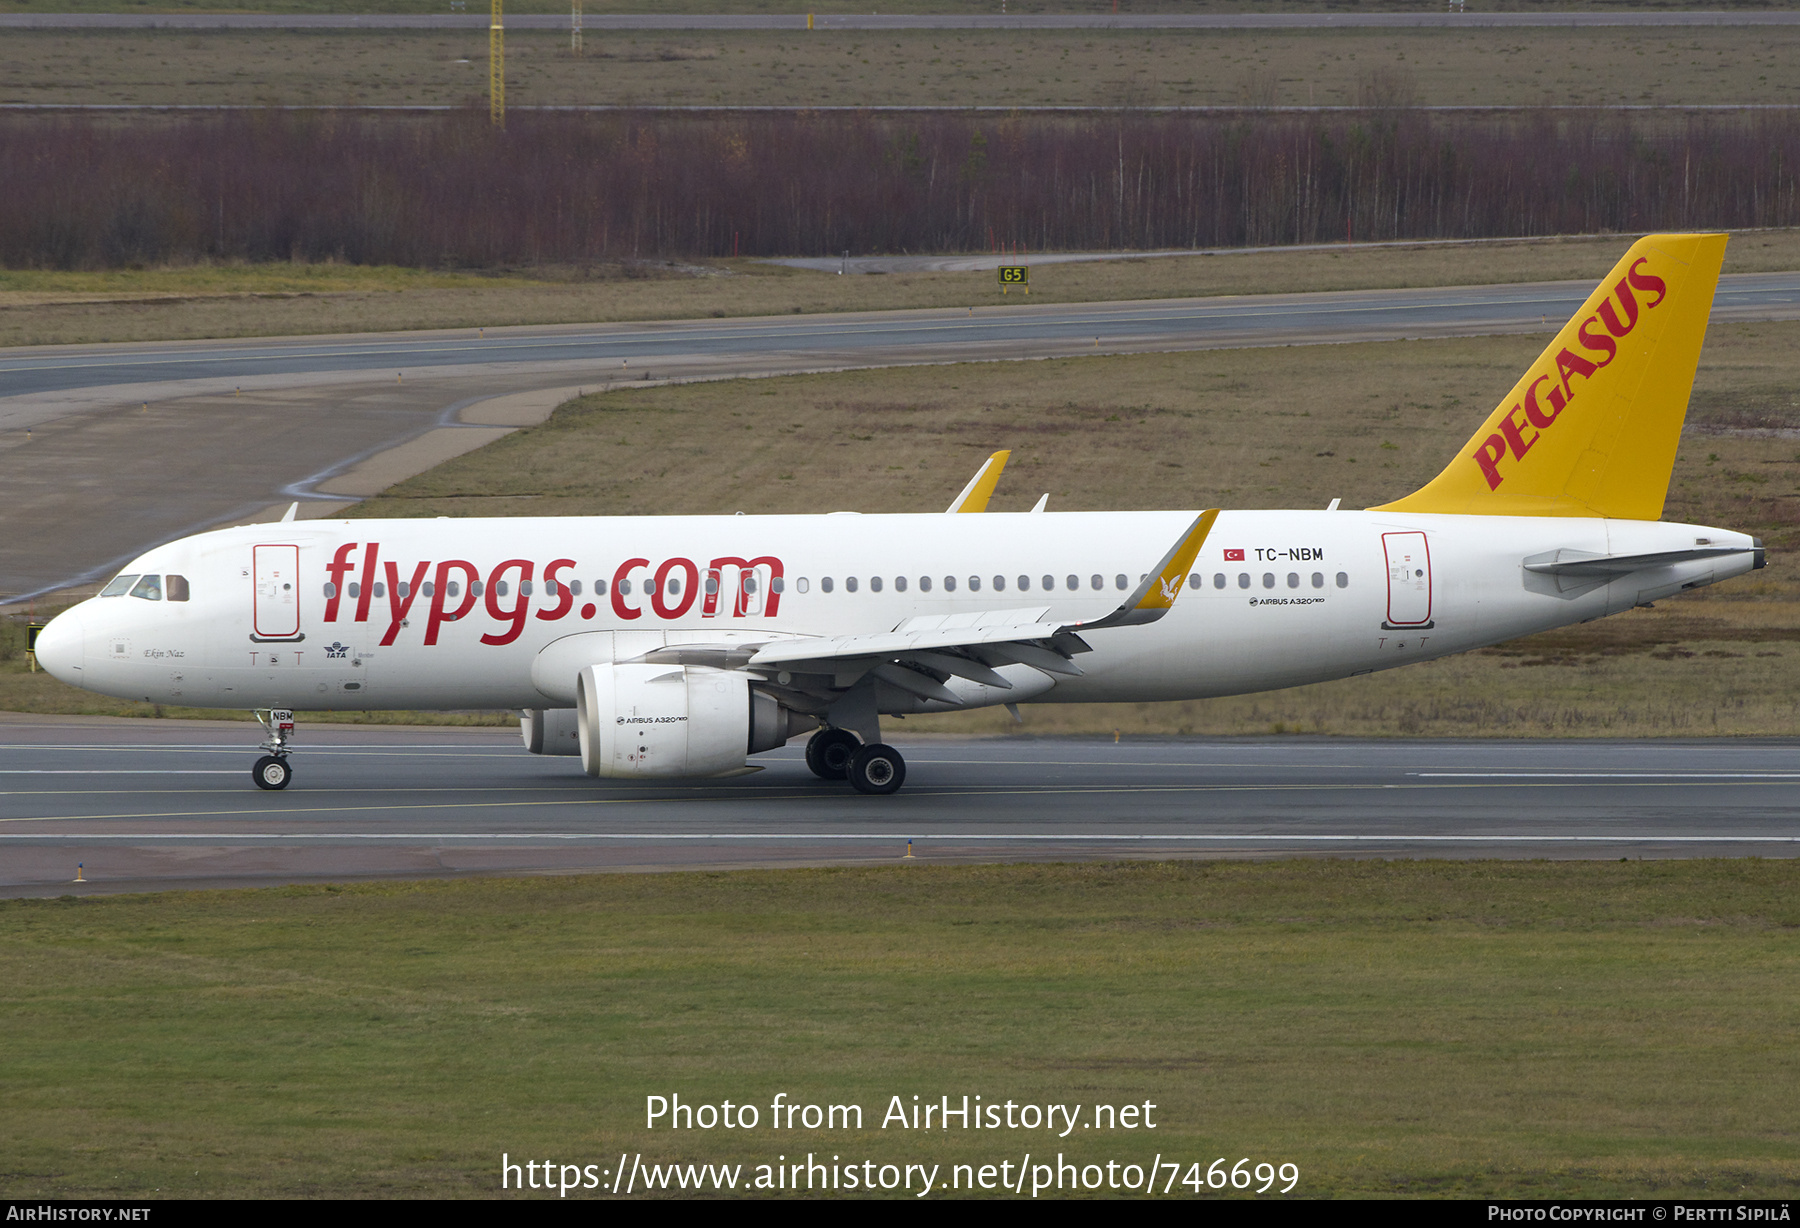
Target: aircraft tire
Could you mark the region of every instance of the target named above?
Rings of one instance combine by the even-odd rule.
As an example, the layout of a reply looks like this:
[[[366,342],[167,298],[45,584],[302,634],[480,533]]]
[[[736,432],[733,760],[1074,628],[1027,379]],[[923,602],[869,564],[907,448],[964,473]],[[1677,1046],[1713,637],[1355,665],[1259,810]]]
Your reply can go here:
[[[864,794],[883,795],[895,793],[904,782],[906,771],[903,757],[891,747],[878,743],[864,746],[852,757],[848,772],[848,778],[853,788]]]
[[[820,779],[838,781],[846,780],[852,759],[861,746],[857,738],[846,730],[826,728],[813,735],[807,743],[805,755],[808,768]]]
[[[254,782],[259,788],[266,790],[278,790],[286,788],[292,777],[291,769],[284,758],[270,755],[260,758],[253,767],[251,775]]]

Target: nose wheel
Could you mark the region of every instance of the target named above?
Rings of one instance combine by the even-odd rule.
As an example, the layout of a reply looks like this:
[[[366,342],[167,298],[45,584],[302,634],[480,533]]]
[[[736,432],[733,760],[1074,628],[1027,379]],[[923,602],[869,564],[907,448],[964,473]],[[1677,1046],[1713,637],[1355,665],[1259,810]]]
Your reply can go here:
[[[252,780],[257,787],[264,790],[284,790],[291,781],[292,771],[288,762],[289,744],[293,738],[295,725],[292,711],[283,709],[259,710],[253,713],[269,735],[258,748],[268,752],[257,760],[251,771]]]
[[[252,779],[259,788],[266,790],[283,790],[290,782],[292,773],[285,757],[267,755],[258,760],[252,770]]]

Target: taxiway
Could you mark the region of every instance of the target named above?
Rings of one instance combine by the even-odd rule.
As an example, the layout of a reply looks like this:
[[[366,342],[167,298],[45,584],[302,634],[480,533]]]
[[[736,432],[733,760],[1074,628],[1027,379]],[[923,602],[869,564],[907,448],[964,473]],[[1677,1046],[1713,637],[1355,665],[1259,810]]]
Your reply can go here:
[[[259,792],[248,779],[256,727],[244,724],[8,715],[0,726],[0,895],[42,895],[385,878],[774,865],[971,861],[1144,857],[1341,856],[1426,857],[1672,857],[1800,855],[1800,742],[1357,741],[1330,739],[962,739],[886,734],[908,756],[908,786],[893,797],[868,798],[810,776],[795,745],[758,759],[768,767],[750,778],[643,785],[588,779],[574,759],[529,756],[511,730],[413,727],[303,727],[295,755],[296,783],[284,793]]]

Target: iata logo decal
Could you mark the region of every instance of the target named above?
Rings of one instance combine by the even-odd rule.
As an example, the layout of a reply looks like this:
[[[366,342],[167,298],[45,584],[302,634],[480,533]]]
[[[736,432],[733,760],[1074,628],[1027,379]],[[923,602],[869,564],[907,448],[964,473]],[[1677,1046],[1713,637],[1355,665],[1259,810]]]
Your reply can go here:
[[[573,614],[583,621],[597,618],[605,601],[616,619],[630,623],[651,614],[665,622],[683,618],[698,604],[700,617],[777,617],[785,585],[783,561],[774,556],[712,558],[704,568],[688,558],[669,558],[653,568],[648,558],[627,558],[606,578],[592,580],[592,600],[579,602],[583,589],[575,560],[561,557],[541,566],[524,558],[506,559],[484,570],[466,560],[420,561],[407,573],[393,561],[381,561],[379,543],[366,543],[360,565],[351,558],[360,543],[340,544],[328,566],[324,623],[337,622],[347,594],[354,604],[353,622],[369,622],[375,600],[385,601],[388,624],[379,646],[393,645],[423,594],[429,607],[422,643],[435,646],[443,626],[483,612],[501,627],[480,634],[480,643],[498,647],[516,641],[531,618],[555,622]],[[329,659],[347,657],[349,647],[336,642],[326,649]]]
[[[1667,299],[1668,289],[1664,279],[1641,271],[1648,258],[1639,258],[1592,315],[1581,321],[1575,332],[1581,348],[1598,358],[1587,357],[1565,346],[1554,357],[1555,372],[1532,376],[1522,399],[1498,419],[1498,432],[1487,437],[1472,456],[1492,491],[1505,481],[1499,465],[1508,456],[1520,461],[1553,425],[1575,397],[1574,379],[1588,380],[1616,359],[1619,341],[1628,336],[1639,323],[1641,313],[1655,309]],[[1648,301],[1639,303],[1640,292]]]
[[[335,660],[345,659],[349,651],[348,647],[340,642],[335,642],[325,647],[326,659]]]

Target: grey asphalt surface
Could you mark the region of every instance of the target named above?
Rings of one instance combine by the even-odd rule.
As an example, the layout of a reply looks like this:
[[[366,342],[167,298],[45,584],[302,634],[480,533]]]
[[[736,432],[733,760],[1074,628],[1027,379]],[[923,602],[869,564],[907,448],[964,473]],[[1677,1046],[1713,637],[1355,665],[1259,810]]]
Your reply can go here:
[[[1110,351],[1455,336],[1560,327],[1594,288],[1589,281],[1408,290],[1351,291],[1104,303],[999,306],[721,320],[499,328],[477,339],[464,330],[296,339],[25,347],[0,350],[0,397],[118,385],[356,372],[394,372],[521,363],[589,365],[597,374],[634,379],[663,359],[738,358],[784,351],[800,362],[857,365],[1059,355],[1097,347]],[[1713,319],[1760,319],[1800,317],[1800,273],[1736,274],[1721,279]],[[0,399],[0,430],[8,425],[6,401]],[[641,368],[627,376],[626,362]]]
[[[966,861],[1248,856],[1587,857],[1793,856],[1800,853],[1800,743],[1248,740],[910,739],[899,725],[885,733],[908,756],[908,783],[899,795],[872,799],[812,778],[800,760],[800,743],[758,760],[770,766],[752,777],[646,786],[588,779],[573,759],[529,756],[510,730],[302,726],[289,790],[262,793],[248,779],[258,733],[253,725],[11,716],[0,727],[0,895],[19,896],[382,878],[808,864],[876,864],[904,859]]]
[[[1015,29],[1028,30],[1265,29],[1314,29],[1596,27],[1779,26],[1800,24],[1800,11],[1706,10],[1681,12],[1479,12],[1136,14],[941,14],[935,15],[815,14],[817,30]],[[112,14],[22,13],[0,14],[0,28],[99,29],[486,29],[489,19],[484,12],[461,14],[248,14],[238,13]],[[808,16],[800,14],[588,14],[582,19],[585,30],[806,30]],[[554,14],[508,14],[504,25],[514,29],[567,29],[569,18]]]
[[[146,548],[290,500],[313,499],[316,487],[375,452],[455,421],[455,410],[475,399],[523,389],[765,375],[893,365],[1534,332],[1560,327],[1593,288],[1587,281],[1439,289],[1340,292],[1085,304],[1047,304],[628,324],[541,326],[300,338],[0,349],[0,486],[8,491],[8,532],[0,533],[0,598],[34,594],[98,579]],[[1723,279],[1713,313],[1720,320],[1800,319],[1800,273],[1734,275]]]

